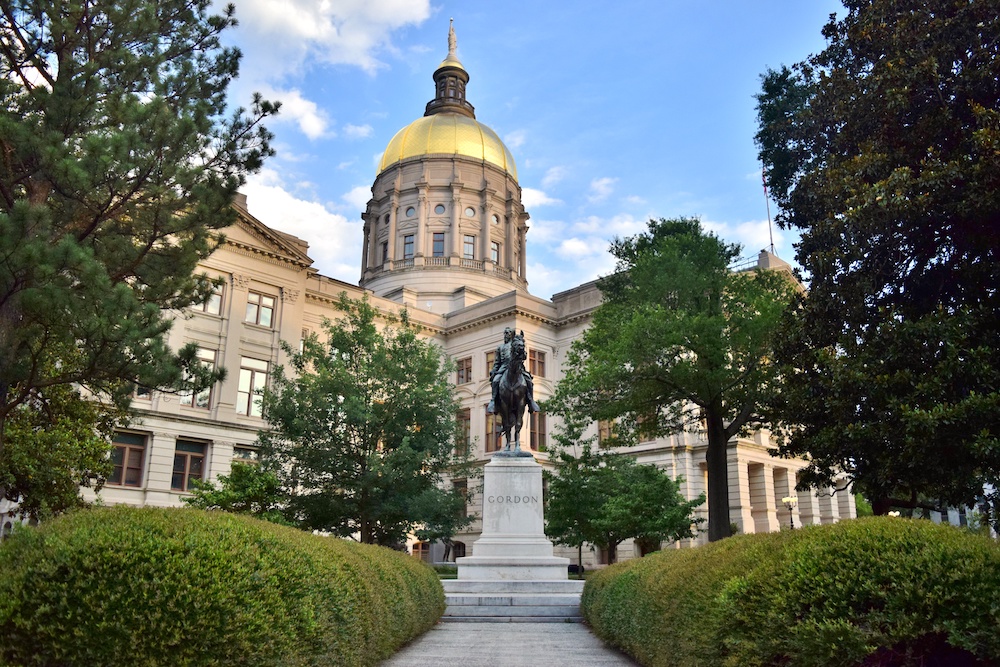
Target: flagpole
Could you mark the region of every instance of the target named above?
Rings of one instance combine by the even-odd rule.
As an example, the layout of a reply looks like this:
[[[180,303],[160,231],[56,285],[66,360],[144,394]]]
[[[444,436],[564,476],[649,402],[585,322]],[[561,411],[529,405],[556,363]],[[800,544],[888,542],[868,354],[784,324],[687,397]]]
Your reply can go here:
[[[765,199],[767,214],[770,243],[770,251],[773,256],[775,254],[775,250],[769,204],[769,200],[766,179],[766,170],[762,165],[762,181]]]

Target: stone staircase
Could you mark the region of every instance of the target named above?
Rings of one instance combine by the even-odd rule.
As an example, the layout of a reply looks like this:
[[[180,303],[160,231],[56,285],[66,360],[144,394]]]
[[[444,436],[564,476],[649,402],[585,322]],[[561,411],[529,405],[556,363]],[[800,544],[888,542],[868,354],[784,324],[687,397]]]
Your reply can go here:
[[[490,623],[575,623],[582,622],[579,604],[584,582],[580,580],[458,580],[441,581],[445,591],[447,607],[441,620],[445,622]]]

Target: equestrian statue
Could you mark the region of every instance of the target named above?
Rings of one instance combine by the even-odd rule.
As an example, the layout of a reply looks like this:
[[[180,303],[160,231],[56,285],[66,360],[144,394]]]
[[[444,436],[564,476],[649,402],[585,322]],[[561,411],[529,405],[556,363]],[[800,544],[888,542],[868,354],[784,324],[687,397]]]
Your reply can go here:
[[[516,336],[513,328],[507,327],[504,332],[504,341],[496,350],[493,367],[490,373],[492,388],[492,399],[487,408],[488,413],[500,415],[505,442],[504,449],[497,455],[506,456],[532,456],[529,452],[521,450],[518,444],[525,406],[532,412],[538,412],[539,408],[533,397],[533,382],[531,374],[524,368],[524,363],[527,358],[523,331]]]

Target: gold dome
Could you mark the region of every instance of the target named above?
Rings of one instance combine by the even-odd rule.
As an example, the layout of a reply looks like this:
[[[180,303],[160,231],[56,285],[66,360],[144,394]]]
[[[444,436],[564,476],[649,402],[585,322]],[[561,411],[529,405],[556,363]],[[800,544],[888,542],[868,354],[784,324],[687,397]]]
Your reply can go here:
[[[391,165],[409,158],[435,154],[458,155],[488,162],[506,171],[516,180],[517,176],[516,167],[511,153],[492,129],[467,116],[453,113],[438,113],[420,118],[398,132],[390,141],[384,153],[378,170],[380,174]]]

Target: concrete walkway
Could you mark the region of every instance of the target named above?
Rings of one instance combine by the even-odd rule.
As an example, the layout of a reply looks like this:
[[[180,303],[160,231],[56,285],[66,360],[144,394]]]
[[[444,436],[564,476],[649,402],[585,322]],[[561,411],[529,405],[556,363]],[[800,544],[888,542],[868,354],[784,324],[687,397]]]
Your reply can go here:
[[[440,623],[381,665],[384,667],[410,667],[450,665],[461,665],[465,667],[635,667],[636,663],[617,651],[606,646],[582,623]]]

